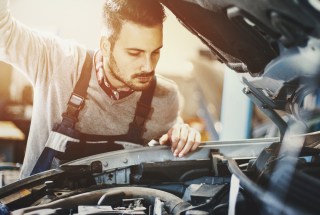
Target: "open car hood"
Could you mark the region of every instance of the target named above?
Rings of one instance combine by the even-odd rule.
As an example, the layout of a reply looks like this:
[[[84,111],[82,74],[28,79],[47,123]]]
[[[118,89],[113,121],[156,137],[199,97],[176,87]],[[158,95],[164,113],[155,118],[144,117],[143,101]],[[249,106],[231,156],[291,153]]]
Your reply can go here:
[[[319,11],[308,1],[296,1],[290,0],[286,1],[266,0],[251,1],[241,0],[164,0],[160,0],[165,6],[169,8],[186,27],[208,45],[219,60],[238,72],[248,72],[254,76],[263,74],[264,69],[271,60],[279,56],[279,43],[286,47],[290,47],[304,45],[309,36],[320,37],[319,26]]]
[[[315,93],[318,88],[318,82],[320,71],[320,11],[319,1],[289,0],[285,1],[269,0],[248,1],[243,0],[159,0],[174,13],[184,26],[197,36],[208,46],[218,59],[236,72],[243,73],[244,91],[261,110],[279,127],[282,137],[288,125],[274,110],[281,110],[293,115],[300,120],[304,120],[305,110],[304,103],[306,96]]]

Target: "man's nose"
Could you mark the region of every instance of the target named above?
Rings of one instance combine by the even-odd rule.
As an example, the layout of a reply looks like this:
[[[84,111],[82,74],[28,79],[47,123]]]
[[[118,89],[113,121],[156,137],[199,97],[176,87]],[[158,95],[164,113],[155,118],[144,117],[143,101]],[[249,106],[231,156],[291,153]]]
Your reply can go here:
[[[142,68],[143,73],[144,72],[151,72],[155,69],[154,67],[154,63],[150,57],[146,57],[144,60]]]

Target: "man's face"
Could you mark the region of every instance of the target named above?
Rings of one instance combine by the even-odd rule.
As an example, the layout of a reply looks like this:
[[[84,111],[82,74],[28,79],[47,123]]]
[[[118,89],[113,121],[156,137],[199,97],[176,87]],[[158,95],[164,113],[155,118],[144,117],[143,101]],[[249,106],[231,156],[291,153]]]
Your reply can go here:
[[[117,39],[114,44],[113,48],[105,60],[106,60],[105,64],[106,74],[108,79],[114,87],[129,87],[134,90],[140,91],[146,89],[149,85],[154,75],[154,71],[160,56],[160,50],[162,47],[162,25],[157,25],[152,27],[148,27],[129,22],[125,22],[122,27]]]

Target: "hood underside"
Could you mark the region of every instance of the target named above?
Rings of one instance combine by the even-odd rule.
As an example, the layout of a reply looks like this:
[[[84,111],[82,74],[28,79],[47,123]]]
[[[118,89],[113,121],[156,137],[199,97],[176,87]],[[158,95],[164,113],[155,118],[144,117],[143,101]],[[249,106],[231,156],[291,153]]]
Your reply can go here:
[[[240,0],[160,0],[167,8],[171,10],[184,25],[207,45],[217,57],[222,62],[237,72],[248,72],[253,76],[260,76],[268,63],[279,55],[279,43],[285,47],[290,47],[304,44],[309,36],[319,38],[319,11],[315,8],[319,8],[319,3],[312,3],[316,1],[294,0],[279,1],[277,0],[260,0],[254,1]]]

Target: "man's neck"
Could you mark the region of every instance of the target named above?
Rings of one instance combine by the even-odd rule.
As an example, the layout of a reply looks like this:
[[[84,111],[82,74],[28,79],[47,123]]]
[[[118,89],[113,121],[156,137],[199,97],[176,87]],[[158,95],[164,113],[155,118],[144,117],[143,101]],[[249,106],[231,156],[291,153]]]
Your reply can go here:
[[[110,68],[105,66],[105,65],[109,65],[105,62],[104,61],[103,66],[105,74],[106,79],[107,77],[108,82],[111,86],[112,87],[115,89],[123,89],[128,90],[126,89],[130,90],[130,88],[123,83],[123,82],[119,80],[110,73]],[[102,60],[105,61],[105,59]]]
[[[105,65],[109,65],[105,62],[104,61],[103,66],[104,70],[106,79],[107,79],[109,84],[110,84],[112,88],[124,91],[128,91],[132,88],[130,88],[123,83],[123,82],[119,80],[110,73],[110,68],[105,66]],[[102,60],[105,61],[105,59]]]
[[[104,68],[105,74],[106,77],[109,83],[113,88],[117,89],[121,88],[125,88],[126,86],[109,72],[110,71],[109,68]]]
[[[107,84],[110,85],[110,89],[111,88],[118,91],[123,91],[128,92],[126,91],[131,91],[131,88],[130,88],[122,83],[123,82],[119,82],[123,85],[115,85],[110,81],[109,77],[113,78],[113,80],[115,79],[110,73],[109,76],[107,76],[108,72],[105,73],[107,73],[105,79],[106,77]],[[118,81],[117,78],[116,81]]]
[[[102,56],[101,56],[98,51],[95,56],[95,63],[96,73],[99,84],[101,87],[109,97],[115,100],[118,100],[128,96],[134,92],[133,90],[128,87],[122,88],[117,88],[111,84],[108,78],[107,77],[108,74],[109,78],[111,74],[106,73],[104,68],[102,60]],[[111,78],[113,78],[112,75]]]

